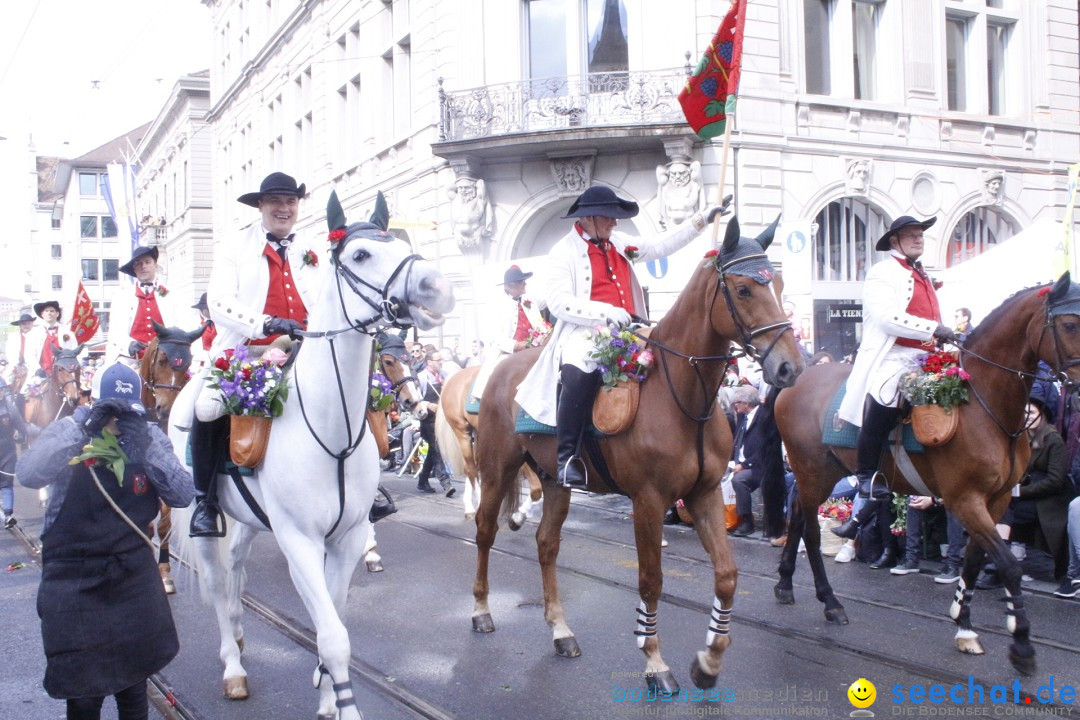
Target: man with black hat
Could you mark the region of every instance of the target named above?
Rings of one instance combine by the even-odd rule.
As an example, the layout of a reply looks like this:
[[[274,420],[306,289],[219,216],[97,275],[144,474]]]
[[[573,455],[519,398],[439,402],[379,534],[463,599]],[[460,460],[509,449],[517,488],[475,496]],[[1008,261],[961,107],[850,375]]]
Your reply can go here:
[[[27,353],[28,343],[35,321],[34,317],[24,311],[19,318],[10,324],[19,328],[19,333],[9,334],[6,349],[6,358],[8,362],[5,375],[8,383],[17,390],[26,377],[36,371],[38,366],[38,358],[31,356]]]
[[[299,204],[307,188],[285,173],[274,171],[263,180],[259,191],[243,194],[237,201],[260,211],[261,222],[253,223],[236,241],[219,243],[207,292],[208,306],[218,333],[210,350],[211,359],[240,344],[265,347],[282,335],[294,337],[306,327],[308,308],[313,305],[320,289],[321,267],[317,261],[305,260],[305,255],[316,257],[314,252],[294,241],[293,228],[298,219]],[[217,505],[212,482],[227,451],[228,418],[219,418],[208,422],[196,419],[191,430],[193,476],[199,502],[193,514],[191,525],[192,537],[224,535],[223,517]]]
[[[517,401],[536,421],[557,427],[558,453],[558,483],[564,487],[586,487],[587,481],[584,465],[577,451],[601,379],[595,362],[589,356],[594,348],[588,331],[599,324],[628,325],[633,315],[644,318],[647,313],[643,293],[632,268],[631,261],[663,258],[690,243],[725,208],[718,205],[707,208],[666,235],[651,241],[613,232],[618,220],[636,217],[639,204],[618,197],[610,187],[596,186],[586,189],[571,206],[565,218],[575,218],[574,228],[551,249],[546,304],[557,320],[552,333],[539,358],[518,389]],[[556,387],[561,381],[561,390],[556,405]]]
[[[33,309],[39,319],[27,338],[25,351],[29,368],[31,361],[35,367],[28,384],[33,383],[33,377],[46,378],[51,372],[55,357],[53,350],[58,350],[68,347],[76,347],[73,334],[64,330],[60,325],[63,310],[57,300],[47,300],[34,304]]]
[[[130,261],[120,267],[119,271],[136,279],[133,285],[122,282],[113,295],[110,308],[110,325],[105,361],[107,366],[121,359],[132,367],[136,367],[150,341],[155,337],[154,322],[166,327],[180,327],[183,323],[182,311],[177,307],[171,294],[157,279],[159,251],[157,247],[140,246],[136,248]]]
[[[889,253],[888,258],[872,266],[865,277],[863,294],[862,338],[839,413],[842,419],[860,427],[857,445],[857,478],[860,497],[878,502],[890,499],[891,494],[878,467],[889,433],[899,419],[899,378],[914,365],[918,357],[934,349],[935,342],[956,342],[953,330],[943,324],[934,284],[918,260],[924,252],[924,231],[936,223],[936,216],[923,221],[910,216],[900,216],[876,244],[875,250]],[[854,538],[862,521],[874,513],[874,503],[868,503],[864,510],[833,532],[844,537]]]
[[[198,311],[200,324],[206,328],[201,337],[199,349],[193,350],[193,360],[192,367],[197,370],[208,365],[210,360],[210,350],[217,335],[217,329],[210,315],[206,291],[200,297],[197,303],[190,307]]]

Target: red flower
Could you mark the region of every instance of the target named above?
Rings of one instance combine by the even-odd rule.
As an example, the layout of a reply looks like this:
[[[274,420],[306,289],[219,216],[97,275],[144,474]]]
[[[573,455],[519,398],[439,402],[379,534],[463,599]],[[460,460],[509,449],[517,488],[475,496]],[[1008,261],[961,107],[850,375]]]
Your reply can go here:
[[[704,254],[704,258],[708,259],[718,256],[718,249],[711,249]]]
[[[214,365],[217,369],[224,371],[228,370],[229,366],[229,360],[225,357],[220,357],[215,360]]]
[[[343,229],[335,229],[329,233],[328,238],[333,245],[342,240],[346,237],[346,231]]]
[[[241,370],[241,375],[244,380],[247,380],[251,378],[251,369],[246,367]]]
[[[318,267],[318,256],[313,251],[309,249],[303,254],[302,259],[304,265],[309,265],[313,267]]]
[[[639,248],[633,245],[629,245],[625,247],[624,252],[627,258],[632,261],[638,257],[639,253]]]
[[[156,291],[159,296],[161,297],[165,297],[168,293],[169,291],[163,286],[159,285]]]

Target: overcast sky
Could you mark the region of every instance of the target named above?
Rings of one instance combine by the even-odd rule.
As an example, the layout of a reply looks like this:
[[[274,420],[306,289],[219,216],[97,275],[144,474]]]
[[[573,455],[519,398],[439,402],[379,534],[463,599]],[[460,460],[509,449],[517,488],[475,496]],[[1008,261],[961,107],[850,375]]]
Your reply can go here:
[[[20,144],[32,134],[39,153],[74,158],[156,117],[178,77],[210,67],[210,10],[198,0],[20,0],[4,2],[4,16],[0,31],[0,135]]]

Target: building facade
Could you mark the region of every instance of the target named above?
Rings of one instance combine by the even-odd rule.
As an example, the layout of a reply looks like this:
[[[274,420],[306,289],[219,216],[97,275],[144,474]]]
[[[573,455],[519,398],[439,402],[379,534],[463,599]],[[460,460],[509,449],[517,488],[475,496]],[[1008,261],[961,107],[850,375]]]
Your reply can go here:
[[[485,337],[484,306],[511,261],[544,274],[539,258],[570,226],[562,217],[574,197],[590,184],[605,184],[642,205],[641,215],[619,226],[630,234],[653,234],[678,223],[710,201],[721,180],[732,191],[744,234],[755,234],[779,214],[786,222],[769,254],[784,268],[795,321],[807,342],[843,356],[857,345],[861,278],[876,258],[872,244],[898,215],[937,216],[924,257],[930,270],[949,268],[1006,240],[1039,218],[1060,218],[1066,200],[1066,167],[1080,156],[1077,4],[1067,0],[749,0],[741,85],[726,174],[722,180],[720,142],[702,143],[686,126],[675,98],[729,6],[722,0],[658,3],[647,0],[304,0],[300,2],[205,0],[215,39],[210,77],[215,240],[222,243],[259,216],[235,201],[271,171],[284,170],[309,186],[296,232],[316,246],[325,235],[325,201],[335,188],[350,218],[366,217],[377,189],[387,194],[399,233],[419,252],[438,261],[455,285],[460,306],[436,339],[441,346]],[[710,241],[706,236],[692,249],[640,270],[654,316],[669,306]]]

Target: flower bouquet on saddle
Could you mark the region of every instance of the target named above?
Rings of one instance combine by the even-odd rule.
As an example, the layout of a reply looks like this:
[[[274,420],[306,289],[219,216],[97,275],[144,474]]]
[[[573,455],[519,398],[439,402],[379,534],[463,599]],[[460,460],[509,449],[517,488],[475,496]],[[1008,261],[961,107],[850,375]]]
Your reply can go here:
[[[970,399],[967,385],[970,375],[960,367],[956,354],[943,351],[934,351],[921,356],[916,367],[902,375],[900,381],[900,391],[913,407],[911,420],[916,439],[924,445],[933,447],[948,442],[956,432],[959,416],[956,408]]]
[[[233,462],[239,466],[253,468],[262,462],[269,436],[271,419],[282,414],[288,394],[288,386],[283,367],[288,357],[280,348],[270,348],[259,358],[252,358],[248,347],[242,345],[217,358],[211,371],[210,387],[218,389],[225,414],[230,415],[230,452]]]
[[[628,428],[636,415],[641,383],[645,381],[649,369],[654,363],[653,353],[646,348],[644,340],[626,328],[617,329],[601,326],[590,332],[594,348],[589,355],[597,364],[602,376],[603,391],[598,393],[593,410],[593,424],[598,431],[607,435],[619,434]]]

